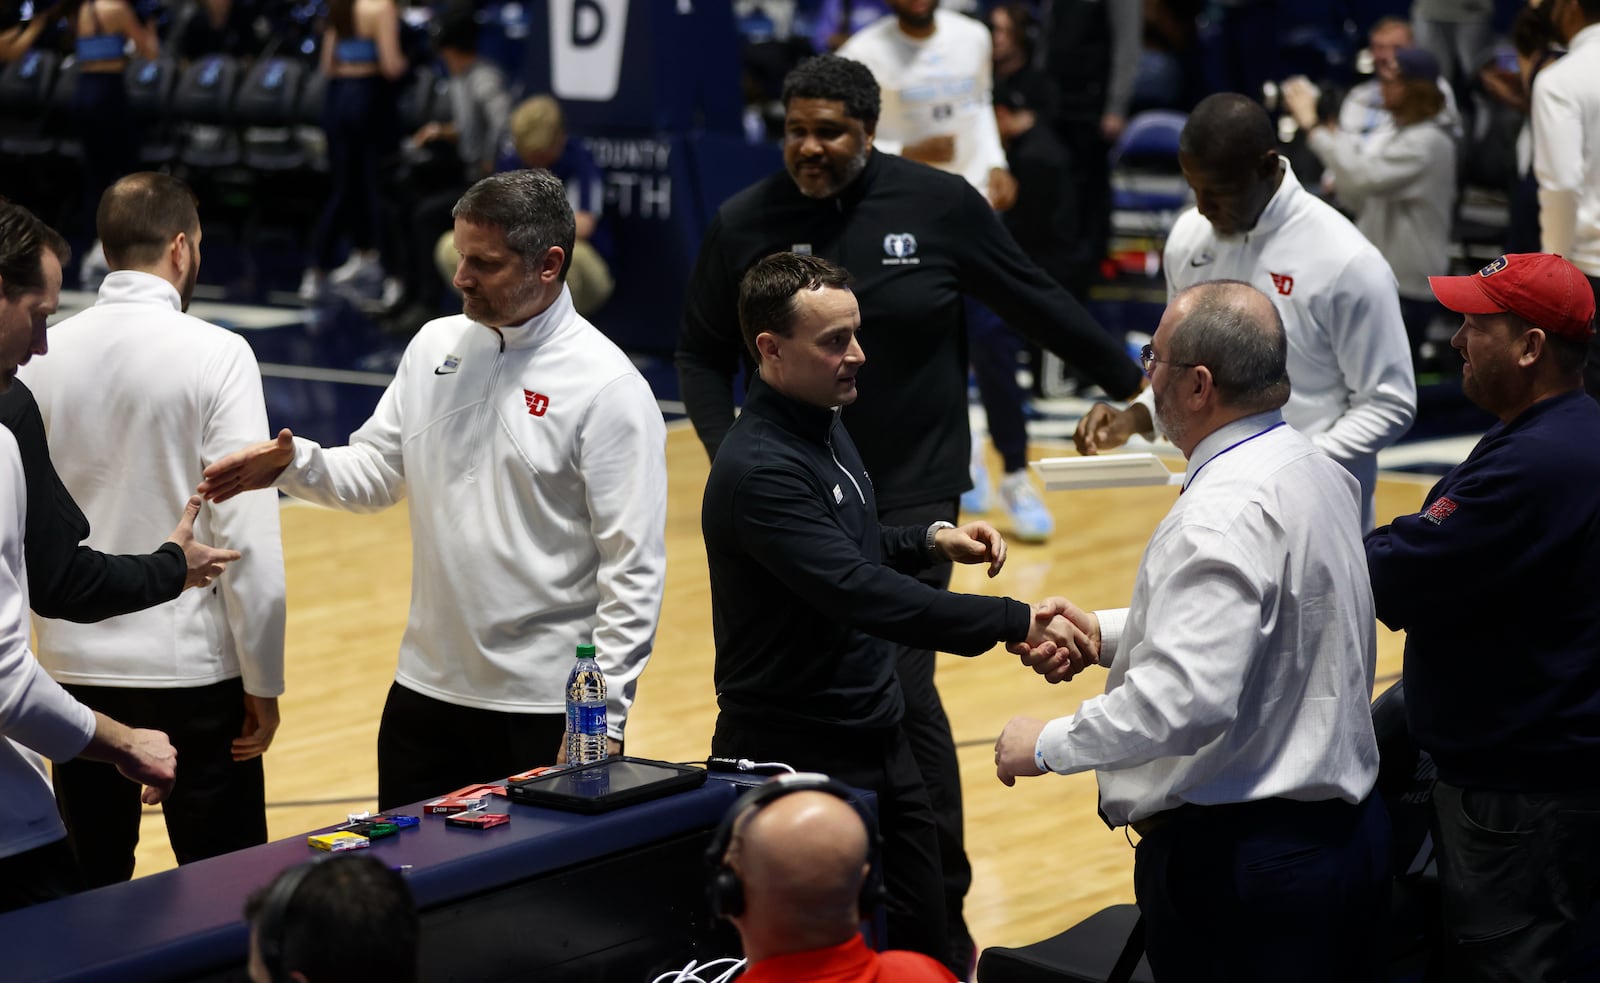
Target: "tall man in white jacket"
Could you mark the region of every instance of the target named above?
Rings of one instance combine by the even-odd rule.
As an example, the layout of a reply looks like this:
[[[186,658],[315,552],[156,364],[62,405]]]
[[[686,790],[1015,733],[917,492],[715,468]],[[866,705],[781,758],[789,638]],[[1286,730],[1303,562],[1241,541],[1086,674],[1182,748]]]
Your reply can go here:
[[[23,550],[27,498],[23,467],[11,430],[0,426],[0,912],[65,895],[80,887],[75,865],[40,756],[61,763],[76,756],[109,763],[129,779],[152,786],[137,794],[148,804],[158,803],[173,787],[175,751],[164,733],[134,729],[81,704],[52,679],[30,653],[26,614],[29,609]],[[46,351],[45,322],[58,306],[62,263],[71,256],[65,241],[25,209],[0,199],[0,393],[10,386],[19,365]]]
[[[1283,321],[1288,340],[1287,366],[1293,390],[1282,411],[1286,421],[1354,475],[1363,490],[1363,529],[1373,528],[1378,451],[1396,441],[1410,426],[1416,413],[1416,387],[1394,274],[1382,255],[1336,210],[1303,189],[1286,160],[1278,154],[1275,128],[1261,105],[1241,95],[1222,92],[1199,102],[1180,135],[1180,163],[1197,205],[1181,214],[1168,238],[1163,259],[1170,301],[1186,288],[1208,280],[1237,279],[1257,287],[1272,300]],[[1123,444],[1135,433],[1154,438],[1153,395],[1148,389],[1124,410],[1099,402],[1081,419],[1074,438],[1080,453],[1091,454]]]
[[[301,499],[353,511],[379,511],[409,495],[414,571],[410,614],[379,732],[379,807],[391,808],[564,757],[564,684],[578,644],[593,641],[608,684],[608,726],[612,753],[620,751],[625,716],[653,643],[664,583],[665,426],[648,384],[619,349],[574,310],[564,279],[576,231],[563,184],[545,169],[491,175],[471,187],[454,208],[455,242],[461,258],[453,283],[464,297],[464,314],[433,320],[410,342],[391,385],[348,447],[327,449],[283,430],[275,440],[248,447],[209,468],[199,491],[215,502],[270,483]]]
[[[257,360],[242,336],[185,314],[197,279],[202,234],[194,193],[178,178],[147,171],[125,177],[103,193],[96,224],[110,268],[93,306],[50,329],[52,357],[29,365],[20,375],[36,396],[62,480],[91,522],[90,545],[112,553],[130,552],[160,536],[171,504],[190,495],[202,469],[245,441],[269,434]],[[277,496],[263,491],[201,513],[195,531],[217,546],[243,554],[212,590],[187,591],[170,604],[86,624],[36,617],[40,662],[87,706],[170,734],[180,756],[177,790],[163,807],[171,847],[180,865],[267,842],[262,759],[279,724],[278,698],[284,689],[285,587]],[[91,887],[130,879],[141,819],[137,792],[104,763],[72,762],[54,770],[57,798],[87,885]]]

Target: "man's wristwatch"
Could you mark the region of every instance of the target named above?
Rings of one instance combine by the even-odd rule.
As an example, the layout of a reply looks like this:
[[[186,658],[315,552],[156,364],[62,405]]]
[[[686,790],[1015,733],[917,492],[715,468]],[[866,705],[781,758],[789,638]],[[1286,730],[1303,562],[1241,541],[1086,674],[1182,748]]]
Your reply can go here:
[[[925,552],[930,560],[937,561],[943,558],[936,548],[936,535],[940,530],[956,528],[954,523],[942,520],[938,520],[929,525],[926,532],[925,541]]]

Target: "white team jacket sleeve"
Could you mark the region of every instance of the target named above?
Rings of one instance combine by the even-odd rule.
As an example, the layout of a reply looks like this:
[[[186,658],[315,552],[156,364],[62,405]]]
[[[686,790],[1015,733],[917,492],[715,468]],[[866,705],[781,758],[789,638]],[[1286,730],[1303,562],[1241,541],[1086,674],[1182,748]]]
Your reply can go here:
[[[599,391],[586,413],[577,441],[578,469],[583,476],[592,534],[599,556],[597,580],[600,595],[594,636],[597,659],[608,683],[608,732],[620,741],[639,677],[651,653],[662,600],[666,559],[664,540],[667,488],[664,423],[650,388],[638,374],[623,375]]]
[[[1584,169],[1583,122],[1581,108],[1561,83],[1564,79],[1550,77],[1547,71],[1536,78],[1532,98],[1532,130],[1534,137],[1534,169],[1539,189],[1542,251],[1567,256],[1572,255],[1577,225],[1577,210]]]
[[[209,525],[215,547],[238,549],[242,555],[218,581],[236,647],[245,692],[258,697],[276,697],[284,691],[285,581],[277,494],[269,488],[245,493],[228,501],[210,506]],[[202,464],[207,467],[240,446],[259,441],[269,433],[259,368],[247,344],[235,335],[218,367],[221,376],[214,390],[216,399],[207,418],[201,451]]]
[[[1348,408],[1326,431],[1310,436],[1314,444],[1341,464],[1391,445],[1410,428],[1416,413],[1416,385],[1392,270],[1374,249],[1367,248],[1353,255],[1339,275],[1335,288],[1322,293],[1311,302],[1316,319],[1325,329],[1348,394]]]
[[[93,712],[69,695],[39,664],[29,648],[29,620],[22,545],[26,501],[21,462],[14,438],[8,429],[0,428],[0,559],[0,680],[0,740],[10,739],[58,762],[73,759],[86,747],[96,728]]]
[[[406,488],[402,451],[401,417],[402,395],[410,349],[371,416],[352,436],[348,447],[325,448],[313,441],[295,437],[295,457],[276,482],[276,486],[289,495],[319,505],[361,513],[378,512],[404,499]]]

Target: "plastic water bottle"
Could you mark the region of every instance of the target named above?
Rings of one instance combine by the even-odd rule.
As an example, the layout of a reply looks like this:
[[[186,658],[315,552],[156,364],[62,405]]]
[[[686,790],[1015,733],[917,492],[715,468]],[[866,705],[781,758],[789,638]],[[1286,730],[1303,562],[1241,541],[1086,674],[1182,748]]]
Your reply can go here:
[[[576,650],[576,661],[567,681],[566,694],[566,712],[567,716],[566,745],[568,762],[575,765],[592,763],[605,759],[608,753],[607,735],[606,688],[605,679],[595,659],[595,647],[591,644],[579,644]]]

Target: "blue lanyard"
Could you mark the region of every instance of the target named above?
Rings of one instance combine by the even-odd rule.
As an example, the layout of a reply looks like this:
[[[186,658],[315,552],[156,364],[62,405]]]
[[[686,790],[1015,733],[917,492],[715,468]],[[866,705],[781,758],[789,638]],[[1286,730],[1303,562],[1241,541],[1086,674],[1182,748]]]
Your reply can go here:
[[[1285,425],[1286,420],[1279,422],[1261,431],[1239,440],[1220,451],[1204,462],[1189,477],[1180,490],[1180,496],[1190,486],[1200,473],[1209,463],[1246,443],[1251,441]]]

